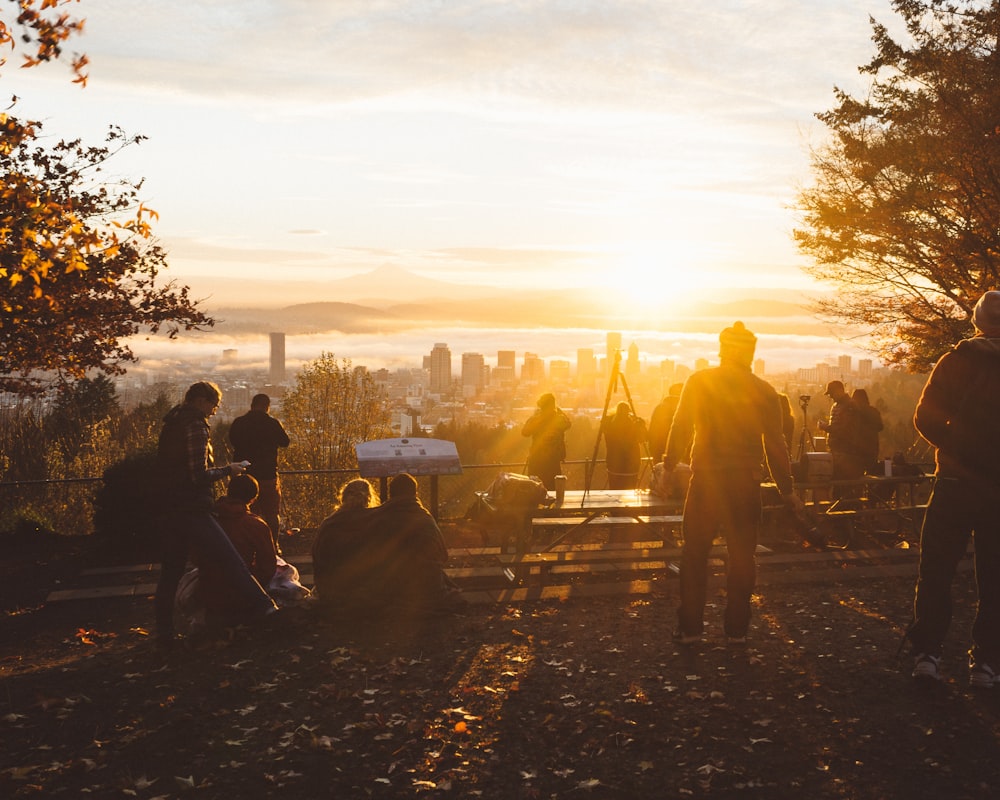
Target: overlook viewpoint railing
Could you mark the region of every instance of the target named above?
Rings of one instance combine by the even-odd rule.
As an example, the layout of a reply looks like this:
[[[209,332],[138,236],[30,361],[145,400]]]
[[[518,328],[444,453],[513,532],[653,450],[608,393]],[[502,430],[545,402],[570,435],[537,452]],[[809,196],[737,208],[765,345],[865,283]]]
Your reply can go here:
[[[14,527],[11,518],[17,518],[16,526],[42,529],[64,535],[87,535],[93,533],[93,498],[104,482],[101,477],[0,482],[0,533]],[[280,470],[283,499],[283,524],[288,528],[311,528],[317,526],[332,510],[339,487],[359,474],[357,468],[322,470]],[[475,492],[487,489],[496,476],[503,472],[523,472],[524,462],[462,465],[463,474],[437,476],[437,518],[446,521],[462,518],[475,499]],[[569,488],[584,488],[589,460],[563,461]],[[431,507],[432,481],[431,476],[417,476],[420,496],[426,506]],[[595,462],[592,489],[606,486],[607,475],[603,460]],[[642,474],[641,480],[648,483],[648,465]],[[378,479],[372,481],[378,486]]]

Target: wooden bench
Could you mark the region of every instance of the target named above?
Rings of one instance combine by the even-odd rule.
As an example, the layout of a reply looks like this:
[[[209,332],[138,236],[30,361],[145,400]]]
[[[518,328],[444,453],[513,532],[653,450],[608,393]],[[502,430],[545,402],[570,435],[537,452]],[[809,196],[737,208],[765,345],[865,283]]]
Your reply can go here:
[[[675,574],[679,573],[680,548],[663,546],[661,542],[644,542],[635,544],[579,545],[571,548],[529,553],[500,554],[498,558],[509,582],[523,582],[536,575],[541,583],[545,584],[553,574],[563,573],[581,574],[619,572],[623,573],[653,570],[665,570]],[[715,545],[710,552],[710,558],[724,559],[727,553],[725,545]],[[771,553],[768,547],[757,545],[757,554]]]
[[[609,539],[621,542],[633,540],[637,537],[646,539],[649,526],[655,528],[658,533],[679,526],[683,521],[683,515],[640,515],[601,515],[594,517],[584,515],[532,517],[530,524],[531,535],[528,546],[549,534],[556,533],[555,542],[561,542],[571,537],[576,530],[592,529],[610,532]]]

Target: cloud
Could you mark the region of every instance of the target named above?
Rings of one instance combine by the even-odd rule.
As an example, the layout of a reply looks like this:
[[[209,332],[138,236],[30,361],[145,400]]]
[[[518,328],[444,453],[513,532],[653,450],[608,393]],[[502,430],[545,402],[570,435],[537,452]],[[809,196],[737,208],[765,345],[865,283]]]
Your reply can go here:
[[[699,5],[635,0],[559,3],[546,0],[450,0],[444,3],[415,3],[408,0],[320,3],[309,0],[220,0],[205,4],[128,3],[128,12],[116,0],[89,0],[86,48],[109,63],[119,78],[210,97],[241,95],[270,100],[339,103],[415,92],[480,98],[515,98],[558,106],[614,106],[666,112],[682,104],[688,112],[745,114],[764,107],[772,112],[814,99],[816,87],[828,93],[834,76],[829,67],[866,52],[867,15],[873,3],[784,0]]]

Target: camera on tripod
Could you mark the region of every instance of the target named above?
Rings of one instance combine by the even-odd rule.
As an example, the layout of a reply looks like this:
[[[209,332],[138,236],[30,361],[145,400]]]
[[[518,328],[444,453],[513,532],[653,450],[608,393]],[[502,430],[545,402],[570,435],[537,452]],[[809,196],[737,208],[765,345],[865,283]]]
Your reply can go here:
[[[800,395],[799,400],[799,404],[803,411],[807,410],[811,397],[810,395]]]

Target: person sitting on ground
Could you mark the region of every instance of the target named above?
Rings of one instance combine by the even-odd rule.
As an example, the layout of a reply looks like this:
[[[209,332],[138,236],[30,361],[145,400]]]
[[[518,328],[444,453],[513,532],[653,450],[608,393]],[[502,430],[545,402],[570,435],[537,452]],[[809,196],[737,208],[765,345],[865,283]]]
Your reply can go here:
[[[389,481],[387,502],[371,511],[372,523],[371,540],[380,568],[373,587],[378,597],[386,603],[418,611],[458,610],[466,604],[459,590],[443,571],[449,556],[443,536],[434,518],[419,500],[416,479],[408,473],[399,473]]]
[[[252,512],[249,508],[259,493],[256,479],[246,473],[230,479],[226,495],[214,501],[213,515],[257,583],[280,606],[296,602],[309,595],[309,590],[300,583],[297,569],[276,555],[270,529],[265,520]],[[181,616],[187,618],[189,630],[193,632],[203,626],[222,627],[231,625],[238,619],[231,595],[225,587],[218,565],[213,561],[194,556],[192,560],[196,568],[185,575],[177,594],[177,609]]]
[[[341,487],[335,511],[321,523],[312,549],[314,578],[314,595],[324,607],[348,606],[356,597],[374,568],[370,558],[364,558],[364,551],[369,535],[370,509],[378,504],[377,492],[368,480],[361,478],[350,481]]]
[[[215,501],[214,513],[223,529],[259,584],[266,590],[274,576],[277,563],[270,528],[263,518],[253,513],[249,508],[258,495],[258,481],[248,473],[231,478],[226,495]]]

